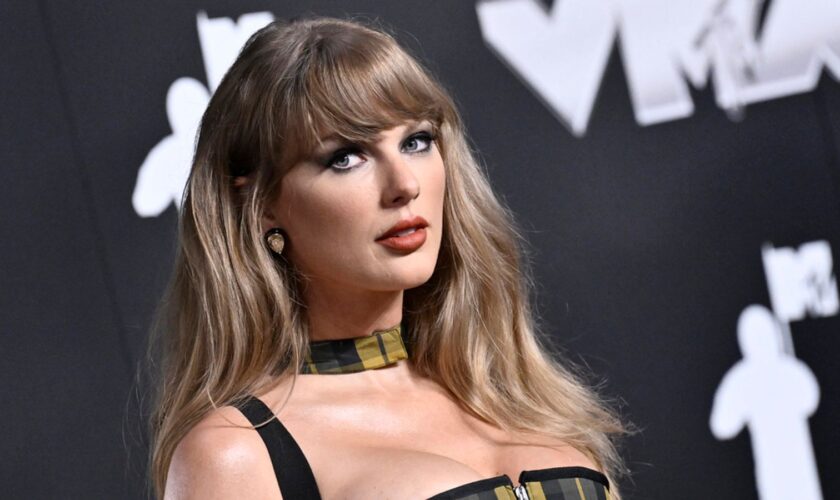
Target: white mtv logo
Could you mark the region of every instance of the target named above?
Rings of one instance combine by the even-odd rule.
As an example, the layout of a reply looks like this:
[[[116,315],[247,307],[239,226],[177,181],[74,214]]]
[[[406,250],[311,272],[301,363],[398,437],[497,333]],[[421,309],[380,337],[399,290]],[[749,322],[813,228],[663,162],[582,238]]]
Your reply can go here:
[[[755,36],[763,0],[557,0],[550,12],[537,0],[479,0],[476,8],[485,41],[577,136],[585,133],[606,65],[616,37],[620,37],[620,48],[637,122],[643,126],[691,116],[694,108],[686,79],[697,88],[705,87],[710,74],[715,90],[717,103],[731,114],[739,115],[747,104],[783,97],[813,90],[824,67],[840,81],[840,0],[774,0],[769,9],[759,41]]]
[[[773,311],[781,321],[788,322],[803,319],[808,315],[814,317],[830,316],[836,314],[840,308],[836,278],[832,271],[833,264],[830,244],[826,241],[820,240],[803,244],[797,249],[788,247],[774,248],[769,243],[762,248],[762,257]]]
[[[204,12],[198,12],[197,17],[198,34],[209,88],[194,78],[182,77],[172,83],[167,93],[166,106],[168,119],[173,132],[151,149],[140,168],[132,198],[132,203],[136,213],[142,217],[152,217],[160,215],[172,203],[180,207],[194,151],[194,143],[200,120],[212,94],[235,59],[240,49],[251,35],[274,19],[269,11],[241,15],[236,23],[230,18],[208,18]]]

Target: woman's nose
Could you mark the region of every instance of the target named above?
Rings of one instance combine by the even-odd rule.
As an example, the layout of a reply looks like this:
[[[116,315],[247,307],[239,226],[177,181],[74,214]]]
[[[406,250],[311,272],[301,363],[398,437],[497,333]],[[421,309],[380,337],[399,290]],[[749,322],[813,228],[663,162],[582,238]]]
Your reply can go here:
[[[389,207],[405,205],[420,195],[420,187],[419,182],[410,165],[402,155],[397,154],[390,157],[383,159],[382,168],[384,179],[383,199],[382,200],[384,206]]]

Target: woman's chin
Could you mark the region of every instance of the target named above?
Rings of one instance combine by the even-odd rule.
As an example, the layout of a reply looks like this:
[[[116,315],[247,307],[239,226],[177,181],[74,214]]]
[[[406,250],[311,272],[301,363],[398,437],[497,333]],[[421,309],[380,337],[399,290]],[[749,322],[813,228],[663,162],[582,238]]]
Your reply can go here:
[[[377,288],[390,291],[397,291],[406,290],[418,287],[428,282],[434,272],[434,268],[429,269],[418,269],[416,272],[410,273],[403,272],[397,275],[390,275],[386,282],[381,283]]]

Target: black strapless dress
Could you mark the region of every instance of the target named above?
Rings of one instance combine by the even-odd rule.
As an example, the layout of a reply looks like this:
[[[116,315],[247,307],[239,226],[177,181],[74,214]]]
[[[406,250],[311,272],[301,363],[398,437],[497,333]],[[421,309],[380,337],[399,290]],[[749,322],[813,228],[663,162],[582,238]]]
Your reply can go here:
[[[428,500],[610,500],[608,479],[602,473],[583,467],[557,467],[522,472],[516,486],[508,475],[501,475],[468,483],[434,495]],[[270,422],[257,429],[268,450],[284,500],[321,500],[320,494],[310,466],[299,446],[287,430],[262,401],[255,397],[249,397],[238,407],[254,426],[273,418]]]

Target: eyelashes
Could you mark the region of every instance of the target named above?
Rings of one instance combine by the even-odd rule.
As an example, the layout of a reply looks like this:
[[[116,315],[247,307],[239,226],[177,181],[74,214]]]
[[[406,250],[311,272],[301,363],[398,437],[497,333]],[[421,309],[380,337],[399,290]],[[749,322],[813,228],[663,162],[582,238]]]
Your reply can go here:
[[[340,173],[346,173],[360,166],[365,163],[363,149],[356,145],[350,145],[339,149],[330,154],[326,160],[322,162],[323,166],[331,169]],[[423,154],[430,151],[433,143],[437,140],[437,136],[431,132],[427,131],[421,131],[411,135],[402,142],[401,150],[410,154]]]
[[[418,141],[425,142],[425,145],[412,150],[411,153],[418,153],[425,152],[431,149],[432,144],[435,139],[430,132],[425,131],[421,131],[407,138],[404,142],[404,146],[409,143]]]
[[[340,171],[348,171],[358,166],[358,164],[351,164],[350,158],[355,157],[360,157],[362,152],[360,148],[354,146],[342,148],[334,152],[325,163],[324,167]]]

